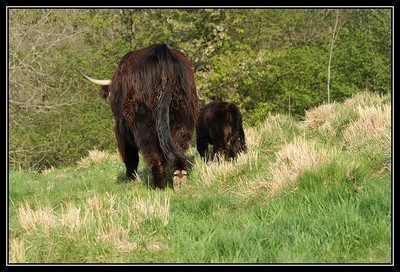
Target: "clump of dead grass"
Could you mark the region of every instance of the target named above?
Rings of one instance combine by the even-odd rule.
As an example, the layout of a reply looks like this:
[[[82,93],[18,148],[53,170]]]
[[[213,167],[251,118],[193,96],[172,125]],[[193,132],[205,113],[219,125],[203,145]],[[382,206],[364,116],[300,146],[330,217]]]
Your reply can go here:
[[[365,107],[375,105],[382,105],[383,101],[383,97],[378,94],[370,92],[361,92],[363,93],[358,93],[347,99],[343,102],[344,106],[351,108],[355,108],[359,106],[363,106]]]
[[[234,161],[226,160],[222,157],[217,157],[207,162],[199,158],[198,159],[195,164],[201,180],[202,184],[206,186],[215,185],[219,180],[223,182],[227,180],[231,175],[236,175],[243,165],[248,164],[252,162],[252,157],[256,157],[258,154],[257,152],[249,151],[246,153],[239,153],[237,157]]]
[[[270,189],[272,194],[276,193],[289,184],[293,183],[301,173],[325,162],[331,157],[328,151],[321,148],[317,148],[314,143],[303,139],[295,139],[295,141],[283,147],[277,154],[275,163],[271,166],[271,185]]]
[[[104,161],[108,159],[116,159],[116,156],[114,156],[110,154],[106,151],[101,151],[94,149],[95,150],[90,150],[88,156],[81,159],[77,162],[78,169],[86,169],[92,166],[97,165]]]
[[[12,263],[24,263],[27,261],[26,258],[26,253],[27,247],[26,243],[22,240],[17,238],[14,238],[10,240],[10,245],[9,262]]]
[[[50,167],[45,169],[43,171],[42,169],[42,174],[47,175],[54,171],[55,169],[55,167],[53,166]]]
[[[21,226],[27,233],[33,233],[37,228],[41,229],[45,232],[47,232],[55,225],[57,221],[57,217],[49,206],[40,206],[33,210],[27,203],[26,205],[19,207],[17,215]]]
[[[259,149],[262,143],[262,133],[260,133],[259,128],[251,127],[245,129],[245,137],[247,149],[250,151]]]
[[[309,110],[305,112],[305,118],[300,124],[312,130],[318,130],[316,129],[324,130],[328,129],[328,130],[332,129],[332,123],[335,119],[338,114],[338,111],[335,103],[332,103],[328,104],[323,104],[315,108]]]
[[[344,130],[343,134],[343,138],[345,146],[348,150],[353,150],[367,141],[372,139],[376,139],[381,148],[390,148],[391,140],[391,109],[390,105],[386,104],[381,106],[374,105],[370,106],[357,106],[358,119],[353,122]]]
[[[130,242],[129,239],[129,232],[130,230],[118,225],[111,225],[110,227],[106,229],[101,229],[101,227],[98,231],[97,239],[100,243],[111,246],[121,253],[128,253],[132,251],[137,249],[138,246],[136,242]]]
[[[281,150],[276,153],[276,161],[270,166],[270,170],[267,176],[265,175],[255,182],[247,183],[248,187],[243,194],[249,196],[256,194],[261,190],[266,191],[269,196],[275,196],[285,188],[294,185],[299,175],[304,172],[324,163],[334,156],[335,151],[329,151],[320,147],[317,147],[315,143],[297,137],[294,141],[283,146]]]
[[[126,197],[122,198],[112,194],[100,195],[96,194],[88,198],[86,202],[79,206],[70,203],[61,205],[60,209],[56,211],[48,205],[36,205],[34,209],[27,203],[20,206],[17,210],[17,215],[20,226],[27,236],[33,235],[38,231],[50,236],[58,234],[69,239],[74,239],[77,237],[85,237],[81,239],[88,239],[87,243],[94,241],[99,244],[103,244],[115,248],[118,252],[127,253],[137,249],[137,244],[135,237],[131,237],[132,230],[139,232],[144,221],[158,221],[164,226],[168,225],[170,213],[170,194],[154,192],[145,197]],[[25,256],[26,247],[22,241],[15,240],[10,247],[12,254],[12,259],[16,262],[20,262],[24,260]],[[163,249],[160,245],[159,250]],[[81,233],[86,233],[82,236]]]

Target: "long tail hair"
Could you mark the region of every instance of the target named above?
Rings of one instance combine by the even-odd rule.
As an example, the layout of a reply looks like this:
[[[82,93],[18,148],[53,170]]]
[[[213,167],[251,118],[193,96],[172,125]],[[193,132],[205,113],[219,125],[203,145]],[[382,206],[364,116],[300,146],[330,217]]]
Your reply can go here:
[[[156,129],[161,149],[164,155],[168,159],[172,157],[184,160],[185,156],[177,150],[173,142],[170,130],[170,119],[169,110],[172,97],[172,90],[178,86],[187,87],[186,84],[182,84],[181,79],[181,73],[185,71],[184,64],[181,60],[173,56],[169,48],[165,44],[155,45],[155,57],[154,61],[159,65],[161,76],[161,87],[159,91],[155,108]]]

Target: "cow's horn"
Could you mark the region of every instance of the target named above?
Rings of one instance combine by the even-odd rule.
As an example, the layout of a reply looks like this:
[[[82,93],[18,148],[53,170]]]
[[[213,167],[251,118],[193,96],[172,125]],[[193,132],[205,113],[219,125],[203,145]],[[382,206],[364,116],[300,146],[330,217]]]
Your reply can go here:
[[[77,69],[78,72],[84,77],[88,80],[95,84],[103,86],[108,85],[110,85],[111,84],[111,80],[102,80],[94,79],[84,74],[84,73]]]

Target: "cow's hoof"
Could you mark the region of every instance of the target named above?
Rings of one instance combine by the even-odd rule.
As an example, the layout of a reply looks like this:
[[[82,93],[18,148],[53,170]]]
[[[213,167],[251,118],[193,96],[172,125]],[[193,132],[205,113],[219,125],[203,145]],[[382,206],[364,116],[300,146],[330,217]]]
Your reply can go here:
[[[187,179],[187,172],[184,170],[177,170],[172,174],[174,175],[173,180],[173,188],[174,192],[178,192],[179,191],[181,186],[185,183],[186,183]]]

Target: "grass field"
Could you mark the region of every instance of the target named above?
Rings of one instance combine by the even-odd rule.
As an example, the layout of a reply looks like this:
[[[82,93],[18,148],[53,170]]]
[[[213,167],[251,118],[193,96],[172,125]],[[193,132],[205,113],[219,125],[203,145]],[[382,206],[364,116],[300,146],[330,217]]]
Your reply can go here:
[[[56,263],[61,264],[103,263],[124,264],[328,264],[392,264],[392,214],[391,101],[389,96],[381,97],[366,93],[357,95],[343,103],[324,104],[307,112],[304,119],[299,121],[289,115],[271,115],[258,127],[245,127],[248,154],[241,154],[235,162],[219,161],[203,162],[192,147],[187,154],[193,159],[188,182],[175,194],[170,185],[165,191],[153,190],[148,187],[149,174],[142,160],[139,165],[138,174],[140,179],[133,182],[124,182],[125,168],[117,155],[93,149],[73,167],[47,169],[41,172],[9,169],[8,192],[8,264]],[[171,184],[172,177],[170,172],[168,178]]]

